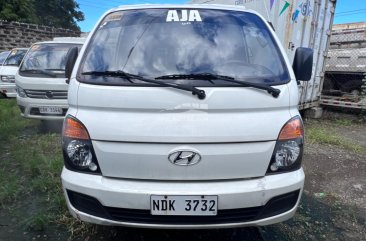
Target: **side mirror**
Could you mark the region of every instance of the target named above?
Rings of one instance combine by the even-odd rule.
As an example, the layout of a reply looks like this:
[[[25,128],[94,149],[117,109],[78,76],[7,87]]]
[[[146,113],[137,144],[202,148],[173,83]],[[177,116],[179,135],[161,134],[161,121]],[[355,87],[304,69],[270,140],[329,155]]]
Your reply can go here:
[[[66,83],[69,84],[72,73],[76,60],[78,56],[79,51],[78,47],[73,47],[68,51],[67,56],[65,68],[65,77],[67,78]]]
[[[18,59],[16,63],[17,66],[19,67],[22,61],[22,59]]]
[[[310,80],[312,75],[313,59],[313,49],[309,48],[300,47],[296,49],[296,51],[293,64],[293,68],[295,75],[297,81],[308,81]]]

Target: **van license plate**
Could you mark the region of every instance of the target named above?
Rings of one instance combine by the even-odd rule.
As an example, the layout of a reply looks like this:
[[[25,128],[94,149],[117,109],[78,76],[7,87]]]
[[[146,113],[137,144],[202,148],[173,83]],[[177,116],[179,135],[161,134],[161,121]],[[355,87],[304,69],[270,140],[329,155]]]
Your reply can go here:
[[[176,195],[170,196],[156,195],[152,195],[150,199],[151,213],[153,215],[176,215],[199,216],[213,216],[217,215],[218,196],[188,196]]]
[[[44,106],[46,107],[39,107],[39,112],[42,114],[62,114],[63,112],[62,108],[58,107],[50,107]]]

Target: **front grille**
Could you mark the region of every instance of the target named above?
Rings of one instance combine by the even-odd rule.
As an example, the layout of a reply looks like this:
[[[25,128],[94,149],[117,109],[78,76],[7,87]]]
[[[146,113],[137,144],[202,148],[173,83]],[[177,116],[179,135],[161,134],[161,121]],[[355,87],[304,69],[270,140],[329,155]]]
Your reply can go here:
[[[67,91],[51,90],[25,90],[25,92],[29,98],[46,99],[67,99],[67,95],[68,95]]]
[[[82,212],[95,216],[115,221],[135,223],[150,224],[194,225],[234,223],[248,222],[257,220],[280,214],[290,210],[295,206],[299,196],[300,190],[275,197],[268,201],[266,205],[248,208],[232,209],[218,210],[218,214],[215,216],[165,216],[151,215],[149,210],[129,209],[109,207],[104,206],[96,199],[90,196],[67,190],[68,197],[73,207]]]

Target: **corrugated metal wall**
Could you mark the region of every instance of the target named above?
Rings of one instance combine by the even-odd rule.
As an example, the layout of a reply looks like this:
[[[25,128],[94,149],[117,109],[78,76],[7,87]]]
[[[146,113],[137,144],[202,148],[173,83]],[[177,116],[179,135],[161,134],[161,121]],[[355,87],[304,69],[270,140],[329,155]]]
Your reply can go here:
[[[249,9],[253,9],[261,14],[273,24],[274,28],[284,47],[291,62],[293,61],[295,51],[297,47],[309,47],[314,49],[314,55],[313,76],[311,81],[307,82],[302,82],[299,89],[300,99],[299,108],[303,109],[319,105],[319,103],[324,76],[324,65],[328,48],[335,7],[335,0],[193,0],[192,3],[221,4],[244,6]]]

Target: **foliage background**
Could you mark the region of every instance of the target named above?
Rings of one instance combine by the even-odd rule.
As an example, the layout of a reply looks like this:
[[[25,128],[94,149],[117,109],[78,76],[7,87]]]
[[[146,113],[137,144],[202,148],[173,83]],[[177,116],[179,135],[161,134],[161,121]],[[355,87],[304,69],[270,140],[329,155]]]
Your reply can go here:
[[[80,27],[78,26],[77,22],[84,20],[84,13],[80,9],[78,3],[74,0],[0,0],[0,19],[10,21],[16,21],[56,27],[59,28],[63,28],[80,31]]]

